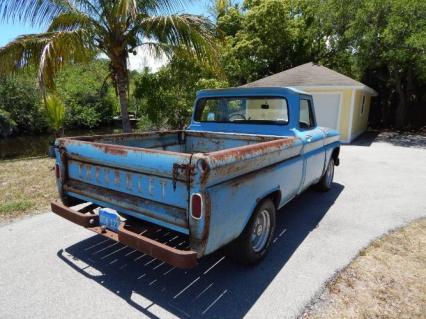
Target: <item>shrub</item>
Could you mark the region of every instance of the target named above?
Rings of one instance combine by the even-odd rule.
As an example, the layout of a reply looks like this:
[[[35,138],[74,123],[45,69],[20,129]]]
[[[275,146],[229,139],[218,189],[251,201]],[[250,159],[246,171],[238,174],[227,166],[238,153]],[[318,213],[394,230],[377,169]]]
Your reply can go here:
[[[28,134],[41,133],[46,131],[47,127],[44,114],[40,106],[40,96],[37,87],[29,74],[21,74],[17,76],[0,78],[0,104],[2,107],[3,111],[8,113],[7,118],[15,124],[13,127],[13,132],[19,134]],[[5,112],[2,117],[6,118]]]
[[[16,127],[16,124],[11,117],[9,112],[6,111],[0,107],[0,137],[4,138],[10,136],[13,132]]]

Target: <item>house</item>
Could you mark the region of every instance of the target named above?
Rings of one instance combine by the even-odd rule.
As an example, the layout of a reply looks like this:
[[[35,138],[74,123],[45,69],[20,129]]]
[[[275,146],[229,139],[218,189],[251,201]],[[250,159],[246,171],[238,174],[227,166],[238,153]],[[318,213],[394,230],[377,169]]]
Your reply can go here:
[[[318,125],[338,129],[341,134],[341,141],[349,143],[366,130],[368,126],[368,118],[371,102],[371,98],[377,95],[375,91],[362,83],[344,75],[323,66],[310,62],[247,84],[243,87],[292,87],[312,94],[314,100],[315,110]]]

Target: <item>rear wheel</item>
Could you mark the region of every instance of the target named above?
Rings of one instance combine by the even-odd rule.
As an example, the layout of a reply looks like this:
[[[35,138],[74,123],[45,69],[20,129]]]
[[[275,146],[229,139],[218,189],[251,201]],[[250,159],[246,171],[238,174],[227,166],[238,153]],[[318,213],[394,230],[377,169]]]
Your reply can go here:
[[[317,186],[316,184],[318,190],[325,192],[331,189],[331,186],[333,181],[334,173],[334,160],[335,159],[331,158],[328,164],[327,169],[325,173],[317,184]]]
[[[276,210],[272,200],[266,199],[257,207],[242,234],[225,248],[226,255],[236,262],[248,265],[257,263],[264,258],[271,244],[275,229],[276,217]]]

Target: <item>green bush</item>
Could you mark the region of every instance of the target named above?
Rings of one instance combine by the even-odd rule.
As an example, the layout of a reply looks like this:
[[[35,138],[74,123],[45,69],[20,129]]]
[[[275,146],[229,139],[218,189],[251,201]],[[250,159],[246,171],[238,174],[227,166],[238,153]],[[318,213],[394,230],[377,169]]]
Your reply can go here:
[[[65,120],[65,126],[68,128],[76,128],[80,127],[91,128],[95,128],[103,124],[109,123],[112,119],[115,107],[113,102],[109,99],[93,94],[88,94],[84,96],[74,96],[65,100],[66,109]]]
[[[0,107],[0,137],[4,138],[10,136],[13,132],[16,127],[16,124],[11,117],[9,112],[6,111]]]
[[[56,93],[65,105],[65,117],[64,124],[67,129],[74,128],[96,128],[111,121],[118,108],[118,102],[114,92],[110,89],[111,85],[106,81],[108,73],[108,65],[106,61],[97,60],[85,65],[71,65],[62,70],[58,75],[56,81]],[[0,138],[13,134],[17,135],[24,134],[38,134],[48,132],[48,119],[41,95],[37,86],[35,72],[27,72],[12,76],[6,76],[0,77]]]
[[[66,105],[65,126],[69,128],[86,127],[84,128],[95,128],[110,122],[116,112],[118,103],[115,95],[113,91],[105,80],[107,80],[108,70],[106,61],[98,60],[89,64],[75,65],[65,68],[59,75],[57,81],[57,90]]]
[[[2,106],[4,119],[7,117],[12,125],[13,133],[18,134],[35,134],[45,132],[47,128],[47,126],[43,112],[40,106],[40,96],[34,80],[31,79],[31,75],[27,74],[19,74],[21,75],[10,77],[4,77],[0,78],[0,105]],[[8,114],[6,117],[5,112]]]

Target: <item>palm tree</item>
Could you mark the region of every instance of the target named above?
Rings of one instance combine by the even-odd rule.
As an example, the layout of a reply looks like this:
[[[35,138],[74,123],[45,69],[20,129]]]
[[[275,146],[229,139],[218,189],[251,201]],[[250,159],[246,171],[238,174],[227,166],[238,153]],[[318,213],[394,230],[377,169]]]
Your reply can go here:
[[[0,20],[7,21],[25,22],[48,28],[45,33],[24,35],[17,38],[0,49],[0,73],[11,73],[31,65],[37,65],[39,85],[43,93],[54,88],[54,76],[65,63],[87,62],[102,52],[110,59],[110,76],[115,86],[119,98],[124,132],[130,132],[131,128],[128,113],[128,98],[129,80],[128,59],[129,53],[136,54],[136,48],[141,47],[144,53],[158,57],[163,54],[171,55],[175,48],[185,48],[197,57],[205,56],[212,57],[214,52],[213,25],[206,19],[200,16],[184,14],[174,14],[181,4],[179,0],[0,0]]]

